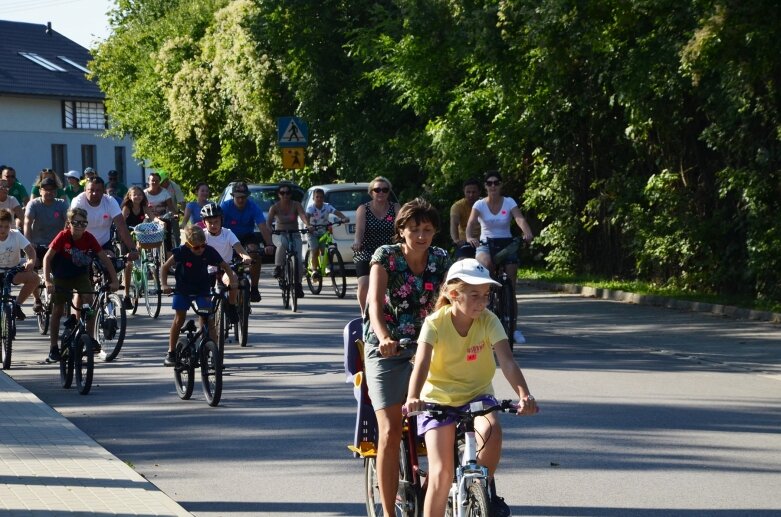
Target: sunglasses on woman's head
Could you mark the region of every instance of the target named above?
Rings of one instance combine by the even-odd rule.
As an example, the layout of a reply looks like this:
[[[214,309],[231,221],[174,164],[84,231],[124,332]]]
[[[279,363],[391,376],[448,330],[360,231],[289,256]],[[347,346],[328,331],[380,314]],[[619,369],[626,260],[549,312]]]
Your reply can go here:
[[[391,188],[386,187],[382,187],[382,188],[379,187],[371,189],[376,193],[389,193],[390,189]]]
[[[488,180],[484,182],[486,186],[497,186],[502,184],[501,180]]]
[[[84,220],[71,220],[70,222],[71,226],[77,227],[81,227],[83,228],[88,226],[88,221]]]

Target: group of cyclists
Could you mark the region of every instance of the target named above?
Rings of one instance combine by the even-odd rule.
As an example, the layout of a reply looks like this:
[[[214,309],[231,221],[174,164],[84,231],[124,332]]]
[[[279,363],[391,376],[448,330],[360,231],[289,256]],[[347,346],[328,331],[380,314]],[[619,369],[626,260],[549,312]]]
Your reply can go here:
[[[464,184],[464,198],[451,208],[451,237],[459,260],[470,246],[475,256],[453,267],[447,252],[431,245],[439,222],[435,209],[419,198],[401,206],[390,199],[391,183],[382,176],[369,183],[370,201],[357,208],[354,248],[358,285],[358,300],[365,328],[367,381],[379,422],[378,475],[385,513],[392,512],[398,469],[398,447],[402,405],[423,410],[423,400],[459,405],[491,395],[490,382],[494,353],[500,358],[502,370],[519,395],[519,414],[535,413],[536,405],[507,343],[507,337],[493,315],[486,312],[493,256],[510,238],[513,221],[529,242],[534,235],[514,199],[501,195],[501,174],[490,170],[483,180],[488,195],[480,200],[480,182],[472,179]],[[250,267],[250,301],[260,302],[261,254],[275,255],[275,277],[285,255],[272,244],[271,222],[280,230],[297,230],[299,220],[309,228],[314,261],[317,239],[313,227],[332,215],[347,223],[348,218],[323,201],[323,192],[314,192],[314,203],[306,208],[292,199],[292,187],[281,183],[267,221],[260,206],[251,199],[249,186],[241,180],[233,184],[230,198],[219,204],[209,201],[210,189],[204,182],[195,187],[196,200],[187,203],[179,188],[165,173],[150,172],[146,188],[123,186],[112,173],[108,184],[91,168],[66,173],[66,188],[49,168],[41,171],[30,199],[12,167],[4,166],[0,172],[0,268],[5,269],[18,265],[23,252],[26,257],[25,269],[14,276],[13,283],[21,286],[14,313],[19,320],[26,317],[20,306],[32,295],[34,313],[43,310],[35,268],[43,268],[43,281],[52,300],[48,362],[58,362],[59,323],[70,296],[80,297],[75,306],[89,302],[94,288],[87,268],[96,257],[104,265],[112,290],[118,290],[120,273],[124,278],[124,304],[131,303],[128,290],[130,263],[140,255],[131,228],[146,221],[156,221],[165,228],[165,262],[160,269],[163,292],[173,292],[173,317],[164,366],[174,366],[174,347],[192,301],[204,310],[211,306],[209,291],[215,280],[228,288],[227,318],[235,323],[238,277],[229,265],[235,255]],[[451,466],[447,458],[453,444],[452,429],[443,433],[449,423],[428,423],[419,430],[431,437],[435,463],[432,467],[432,501],[426,500],[426,509],[439,514]],[[494,443],[484,444],[492,476],[498,460],[501,441],[498,422],[490,418],[487,429],[493,429]],[[414,374],[409,360],[416,350],[401,351],[398,344],[404,336],[420,342]],[[116,271],[108,257],[118,249],[129,261],[125,272]],[[301,254],[301,234],[291,231],[281,243]],[[513,280],[518,257],[507,259]],[[174,291],[167,282],[172,270],[177,283]],[[502,499],[494,497],[495,508],[506,509]],[[184,226],[184,243],[179,242],[179,222]],[[459,397],[453,397],[453,385],[461,385]],[[300,280],[295,289],[303,296]],[[464,381],[477,389],[465,389]]]

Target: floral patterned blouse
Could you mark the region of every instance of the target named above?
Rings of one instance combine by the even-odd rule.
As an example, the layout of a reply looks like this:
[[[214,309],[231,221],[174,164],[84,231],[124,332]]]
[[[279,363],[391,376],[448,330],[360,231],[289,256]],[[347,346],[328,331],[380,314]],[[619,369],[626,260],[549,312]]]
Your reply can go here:
[[[441,248],[433,246],[429,248],[427,266],[419,277],[410,270],[402,252],[401,244],[380,246],[371,258],[371,264],[379,264],[388,272],[388,278],[383,311],[386,324],[393,339],[411,338],[416,340],[426,316],[433,311],[439,294],[440,287],[444,280],[451,261],[446,251]],[[369,322],[368,310],[364,316],[364,328],[365,342],[370,345],[378,345],[379,341]]]

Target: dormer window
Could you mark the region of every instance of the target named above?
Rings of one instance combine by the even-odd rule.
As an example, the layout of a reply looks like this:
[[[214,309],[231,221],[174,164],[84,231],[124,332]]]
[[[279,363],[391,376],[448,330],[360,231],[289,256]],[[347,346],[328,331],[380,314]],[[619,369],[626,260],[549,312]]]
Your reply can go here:
[[[84,72],[85,73],[90,74],[91,72],[90,70],[67,57],[63,56],[57,56],[58,58],[59,59]]]
[[[20,55],[25,58],[50,71],[61,72],[66,72],[65,69],[50,61],[42,57],[37,54],[28,52],[19,52],[19,56]]]

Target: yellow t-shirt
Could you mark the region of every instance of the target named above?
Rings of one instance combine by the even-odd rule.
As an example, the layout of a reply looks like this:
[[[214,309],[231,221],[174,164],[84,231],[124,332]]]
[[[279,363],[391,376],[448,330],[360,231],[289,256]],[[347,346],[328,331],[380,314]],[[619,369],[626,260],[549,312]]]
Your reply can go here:
[[[453,326],[451,314],[452,306],[446,306],[429,315],[425,320],[418,341],[432,345],[433,349],[428,375],[420,394],[421,400],[452,406],[463,406],[479,395],[488,394],[493,395],[492,381],[496,368],[493,350],[493,344],[508,338],[495,314],[486,309],[473,322],[466,337],[462,337]]]
[[[467,204],[466,199],[462,198],[451,205],[451,214],[455,212],[459,215],[458,235],[459,239],[463,241],[466,240],[466,229],[467,223],[471,214],[472,207]]]

